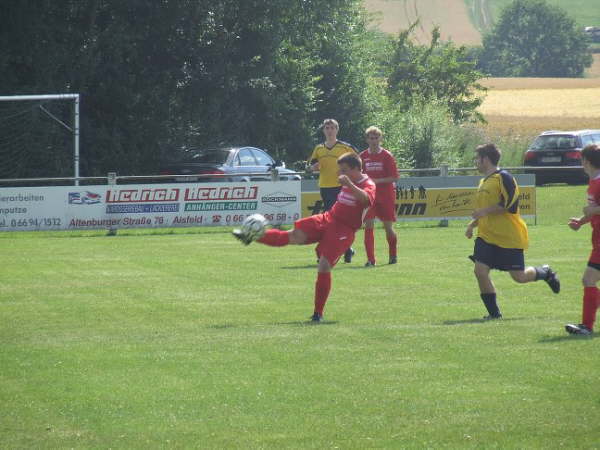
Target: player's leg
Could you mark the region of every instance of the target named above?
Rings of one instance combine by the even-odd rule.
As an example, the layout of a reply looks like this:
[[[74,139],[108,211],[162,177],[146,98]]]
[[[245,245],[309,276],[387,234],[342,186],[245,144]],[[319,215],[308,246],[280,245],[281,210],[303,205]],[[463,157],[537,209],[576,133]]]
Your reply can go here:
[[[582,306],[582,323],[577,325],[568,323],[565,327],[566,331],[572,334],[590,335],[593,331],[597,310],[600,305],[600,297],[597,284],[600,280],[600,264],[596,264],[590,262],[584,273],[582,281],[584,290]]]
[[[319,248],[321,256],[319,262],[316,285],[315,286],[314,311],[311,321],[318,322],[322,320],[325,305],[328,299],[331,288],[331,271],[339,259],[353,242],[355,235],[354,230],[340,224],[332,222],[325,229],[322,236],[319,241]]]
[[[386,239],[388,244],[389,256],[389,264],[395,264],[397,261],[397,236],[394,230],[394,222],[385,220],[384,219],[383,224],[386,234]]]
[[[367,261],[365,265],[367,267],[375,266],[376,262],[375,258],[374,239],[374,218],[370,218],[365,220],[364,227],[364,244],[367,257]]]
[[[322,321],[324,308],[330,293],[331,287],[331,269],[332,267],[328,259],[323,254],[320,258],[317,273],[317,279],[315,284],[314,305],[314,310],[311,319],[314,322],[318,322]]]
[[[481,262],[475,261],[474,273],[477,280],[480,292],[480,296],[489,315],[483,318],[486,319],[497,319],[502,317],[502,315],[497,304],[496,293],[495,287],[490,276],[491,267]]]
[[[541,265],[543,266],[532,267],[528,267],[522,270],[510,270],[509,272],[514,281],[521,283],[527,283],[535,281],[543,280],[547,283],[554,293],[560,293],[560,281],[556,272],[553,271],[549,265]]]
[[[483,319],[497,319],[502,317],[501,313],[497,304],[496,291],[493,283],[490,277],[490,272],[492,267],[496,267],[495,262],[498,258],[499,247],[488,243],[481,238],[478,237],[475,242],[473,255],[469,257],[475,264],[474,269],[474,273],[478,283],[481,299],[489,314]]]
[[[318,214],[301,219],[295,222],[292,230],[286,231],[273,228],[266,230],[263,236],[256,241],[266,245],[272,246],[301,245],[318,241],[323,224],[323,214]]]

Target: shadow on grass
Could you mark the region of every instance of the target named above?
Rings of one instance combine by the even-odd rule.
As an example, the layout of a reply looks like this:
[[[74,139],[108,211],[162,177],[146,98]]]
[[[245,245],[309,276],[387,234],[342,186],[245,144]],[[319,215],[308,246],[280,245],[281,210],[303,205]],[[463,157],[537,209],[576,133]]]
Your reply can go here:
[[[302,321],[280,322],[276,322],[271,324],[279,326],[283,325],[288,326],[317,326],[334,325],[338,323],[338,321],[324,321],[316,323],[317,322],[307,321]]]
[[[478,319],[474,319],[456,320],[449,320],[442,322],[442,325],[458,325],[474,323],[500,323],[508,321],[512,321],[525,320],[525,318],[503,318],[500,320],[485,320],[482,318]]]
[[[338,321],[328,321],[328,320],[317,323],[309,320],[302,321],[278,322],[270,323],[266,325],[285,326],[317,326],[334,325],[338,323]],[[222,330],[227,329],[236,328],[240,326],[245,326],[247,325],[225,324],[216,324],[214,325],[208,325],[206,328],[218,330]]]
[[[307,265],[288,266],[282,266],[281,269],[290,270],[303,269],[307,269],[311,268],[313,269],[317,267],[317,264],[305,264]]]
[[[545,336],[540,338],[538,342],[543,343],[554,343],[564,341],[569,341],[578,340],[576,341],[593,339],[597,336],[593,335],[589,336],[579,335],[574,335],[566,334],[568,335],[552,336]]]

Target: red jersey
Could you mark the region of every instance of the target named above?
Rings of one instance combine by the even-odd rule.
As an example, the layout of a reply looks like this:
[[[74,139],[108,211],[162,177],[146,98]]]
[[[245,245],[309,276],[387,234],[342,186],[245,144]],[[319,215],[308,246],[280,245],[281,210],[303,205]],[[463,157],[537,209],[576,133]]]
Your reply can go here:
[[[590,180],[587,192],[588,205],[593,206],[600,206],[600,175],[595,178]],[[600,230],[600,215],[593,215],[591,219],[591,226],[596,230]]]
[[[366,212],[375,203],[376,185],[368,176],[364,175],[362,179],[354,183],[359,188],[365,191],[369,199],[369,203],[364,205],[356,199],[349,187],[343,186],[333,207],[325,213],[333,220],[341,223],[357,231],[362,226]]]
[[[363,172],[373,179],[393,177],[398,178],[398,174],[396,160],[390,152],[383,148],[377,153],[372,153],[367,149],[360,153],[363,164]],[[395,201],[395,183],[392,182],[388,183],[380,183],[376,184],[376,203],[384,203],[387,201]]]

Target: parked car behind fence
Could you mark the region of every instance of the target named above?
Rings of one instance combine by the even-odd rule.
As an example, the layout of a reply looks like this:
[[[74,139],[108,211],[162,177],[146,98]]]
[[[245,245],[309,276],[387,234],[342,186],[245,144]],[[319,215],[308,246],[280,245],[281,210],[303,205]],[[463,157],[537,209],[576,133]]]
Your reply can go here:
[[[548,169],[528,170],[527,173],[536,173],[536,184],[540,185],[545,183],[558,182],[565,182],[571,184],[579,184],[587,182],[587,177],[583,171],[581,163],[581,150],[586,146],[593,143],[600,144],[600,130],[558,131],[554,130],[541,133],[528,148],[524,155],[524,166],[537,167],[549,167],[556,166],[556,169]],[[570,166],[574,168],[563,168],[559,166]]]
[[[277,169],[280,180],[287,180],[291,179],[300,180],[300,175],[286,168],[283,162],[274,160],[265,150],[254,147],[227,147],[211,149],[189,149],[180,160],[164,164],[160,169],[160,175],[175,175],[172,181],[191,182],[206,182],[257,181],[272,180],[272,170]],[[200,177],[190,177],[181,175],[204,175]]]

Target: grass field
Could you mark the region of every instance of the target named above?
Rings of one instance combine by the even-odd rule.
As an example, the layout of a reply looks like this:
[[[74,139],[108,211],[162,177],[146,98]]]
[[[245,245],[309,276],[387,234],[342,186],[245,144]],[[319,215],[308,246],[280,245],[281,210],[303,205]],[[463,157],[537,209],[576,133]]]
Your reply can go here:
[[[417,33],[418,41],[427,42],[430,36],[430,31],[434,24],[440,25],[442,35],[444,39],[452,38],[457,44],[475,45],[481,43],[481,33],[490,30],[493,24],[498,18],[501,10],[513,1],[511,0],[364,0],[365,7],[368,11],[380,13],[379,26],[381,30],[391,33],[397,33],[400,29],[404,29],[417,18],[421,19],[422,27]],[[600,26],[600,3],[596,0],[547,0],[549,4],[558,6],[565,10],[582,28],[586,26]]]
[[[596,129],[600,127],[600,78],[489,78],[481,81],[489,89],[480,110],[487,121],[486,125],[481,127],[481,132],[491,141],[497,142],[507,151],[506,160],[512,165],[520,165],[523,152],[538,134],[546,130],[559,130]]]
[[[131,231],[109,238],[99,232],[71,233],[0,233],[0,247],[5,262],[0,278],[0,441],[3,448],[570,448],[598,448],[600,441],[600,398],[595,373],[600,355],[597,339],[567,337],[562,324],[580,319],[580,278],[589,249],[589,229],[574,234],[563,223],[583,205],[585,186],[538,188],[539,225],[530,227],[531,247],[526,256],[530,264],[552,263],[564,283],[561,295],[553,295],[543,282],[525,286],[512,283],[505,274],[494,274],[505,320],[488,324],[479,319],[484,313],[468,259],[473,243],[463,237],[463,224],[452,222],[449,228],[427,227],[420,223],[399,224],[399,264],[363,269],[364,253],[359,242],[355,263],[336,267],[325,323],[313,327],[305,320],[311,312],[315,271],[312,247],[269,248],[255,244],[244,248],[223,230]],[[383,257],[383,232],[377,231],[377,251]]]
[[[365,7],[369,11],[378,14],[376,22],[381,30],[388,33],[397,34],[400,30],[408,28],[415,20],[420,19],[420,25],[415,31],[415,39],[424,44],[429,42],[431,38],[431,31],[435,25],[439,25],[442,39],[447,40],[451,39],[460,44],[478,44],[481,40],[480,34],[471,21],[469,17],[467,6],[463,0],[364,0]]]

